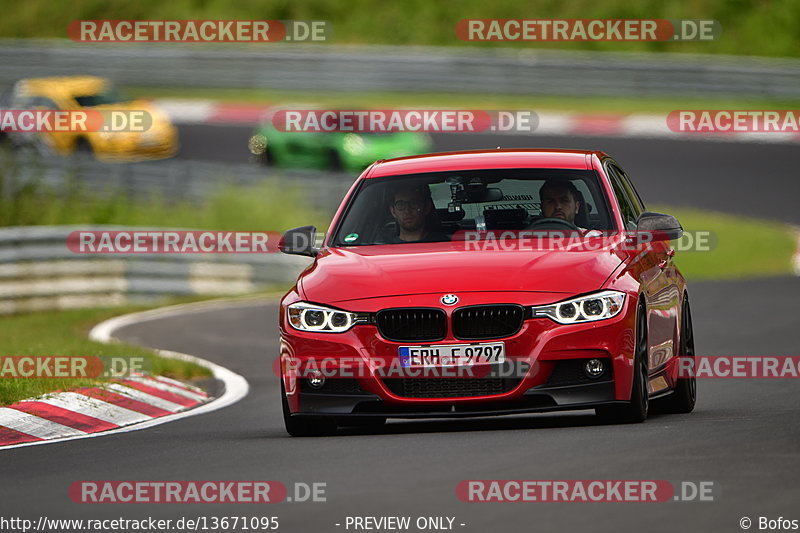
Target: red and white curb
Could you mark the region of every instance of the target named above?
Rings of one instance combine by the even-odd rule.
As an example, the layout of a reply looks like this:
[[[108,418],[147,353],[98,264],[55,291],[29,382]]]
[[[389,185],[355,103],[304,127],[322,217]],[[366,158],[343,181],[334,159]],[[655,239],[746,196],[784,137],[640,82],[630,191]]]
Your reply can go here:
[[[602,114],[538,112],[539,124],[534,132],[503,132],[503,134],[532,135],[622,137],[659,138],[685,140],[714,140],[718,141],[774,143],[799,142],[800,136],[796,133],[760,133],[756,132],[738,133],[683,133],[670,130],[667,124],[667,115],[645,114]],[[254,126],[262,121],[270,106],[255,104],[218,102],[213,100],[159,99],[152,103],[167,114],[175,124],[206,124]]]
[[[270,106],[258,104],[240,104],[219,102],[211,100],[158,99],[152,102],[158,109],[167,114],[172,121],[177,124],[232,124],[257,125],[263,118]]]
[[[214,377],[224,384],[224,392],[217,398],[210,397],[198,388],[166,377],[137,375],[111,382],[104,387],[87,387],[71,391],[53,393],[0,408],[0,450],[129,432],[217,410],[237,402],[248,394],[249,386],[245,378],[215,363],[187,354],[163,350],[154,350],[159,356],[193,362],[210,369]],[[92,340],[105,343],[118,342],[112,336],[114,331],[125,326],[172,316],[210,310],[233,305],[241,305],[242,299],[184,304],[115,317],[99,324],[92,329],[89,336]]]
[[[199,389],[158,376],[134,376],[129,379],[114,381],[104,387],[89,387],[46,395],[35,399],[25,400],[6,407],[0,407],[0,446],[53,439],[105,431],[187,410],[209,400],[208,394]]]

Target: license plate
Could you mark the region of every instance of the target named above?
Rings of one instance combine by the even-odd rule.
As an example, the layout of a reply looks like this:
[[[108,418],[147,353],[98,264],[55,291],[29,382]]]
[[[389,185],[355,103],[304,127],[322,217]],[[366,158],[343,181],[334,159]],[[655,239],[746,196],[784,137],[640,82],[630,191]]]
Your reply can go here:
[[[434,345],[410,346],[400,346],[398,351],[402,367],[412,368],[417,367],[442,367],[501,363],[505,362],[505,346],[503,342],[494,343]]]

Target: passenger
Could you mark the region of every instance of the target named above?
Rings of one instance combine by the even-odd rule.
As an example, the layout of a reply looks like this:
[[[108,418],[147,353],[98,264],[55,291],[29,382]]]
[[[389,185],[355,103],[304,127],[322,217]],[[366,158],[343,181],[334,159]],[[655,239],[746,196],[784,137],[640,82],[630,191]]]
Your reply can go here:
[[[398,232],[390,241],[391,243],[424,242],[435,242],[448,241],[449,237],[444,233],[430,228],[430,216],[435,208],[427,185],[423,184],[416,186],[407,186],[396,189],[393,193],[389,208],[390,213],[396,222]]]

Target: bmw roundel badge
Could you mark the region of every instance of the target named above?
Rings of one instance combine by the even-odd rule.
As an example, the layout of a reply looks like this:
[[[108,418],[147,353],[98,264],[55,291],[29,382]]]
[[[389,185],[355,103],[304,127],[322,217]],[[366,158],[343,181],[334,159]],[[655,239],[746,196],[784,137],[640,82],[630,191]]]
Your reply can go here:
[[[441,302],[445,305],[449,305],[447,306],[453,305],[457,303],[459,299],[458,298],[455,294],[447,294],[441,297]]]

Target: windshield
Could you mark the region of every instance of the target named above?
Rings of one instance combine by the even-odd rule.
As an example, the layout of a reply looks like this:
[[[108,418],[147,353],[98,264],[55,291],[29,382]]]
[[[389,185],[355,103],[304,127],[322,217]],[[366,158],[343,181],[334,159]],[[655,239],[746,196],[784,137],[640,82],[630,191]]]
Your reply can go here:
[[[542,169],[500,169],[443,172],[397,176],[364,180],[337,226],[332,242],[332,246],[357,246],[381,244],[402,244],[412,242],[444,242],[458,239],[463,232],[506,230],[534,230],[579,232],[585,234],[592,230],[613,230],[614,226],[596,172],[585,170]]]
[[[115,87],[110,87],[101,92],[79,96],[75,96],[75,99],[81,107],[92,107],[104,105],[120,103],[125,101],[119,91]]]

